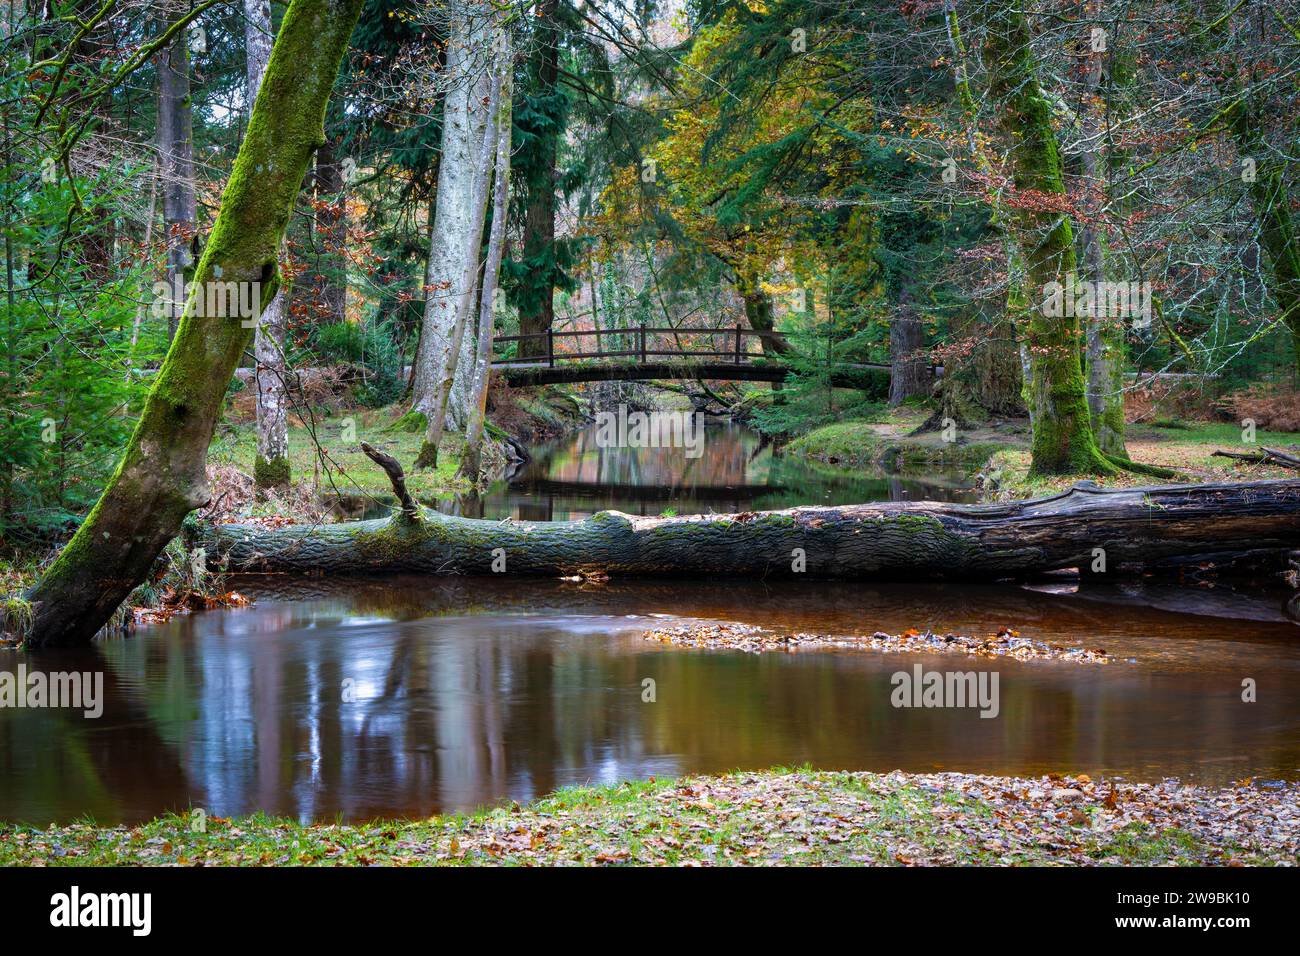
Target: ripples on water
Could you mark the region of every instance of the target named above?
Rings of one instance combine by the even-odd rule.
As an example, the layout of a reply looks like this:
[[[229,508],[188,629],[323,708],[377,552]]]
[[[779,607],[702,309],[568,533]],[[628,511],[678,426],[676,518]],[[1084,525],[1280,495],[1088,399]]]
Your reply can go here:
[[[354,581],[260,577],[235,582],[257,601],[253,608],[195,614],[77,654],[26,655],[27,668],[105,670],[106,713],[97,721],[58,711],[0,710],[0,819],[133,821],[192,805],[221,816],[259,810],[307,819],[418,815],[540,796],[562,785],[809,762],[827,768],[979,771],[1027,775],[1055,771],[1222,783],[1249,776],[1300,779],[1300,632],[1280,614],[1281,596],[1171,590],[996,586],[660,581],[581,585],[555,581],[410,577]],[[639,634],[670,615],[847,634],[915,628],[990,634],[1007,624],[1036,639],[1105,648],[1120,660],[1106,665],[830,652],[752,656],[728,651],[682,651],[644,642]],[[730,432],[726,468],[698,464],[694,484],[679,479],[677,498],[653,491],[622,511],[700,510],[723,478],[734,480],[725,510],[818,500],[861,500],[900,488],[891,476],[852,475],[842,486],[824,471],[794,479],[750,434]],[[626,457],[615,466],[593,451],[572,449],[542,475],[541,462],[483,506],[510,511],[545,507],[548,517],[578,517],[635,487]],[[996,669],[1001,675],[1001,715],[982,721],[975,710],[896,710],[890,704],[890,674],[920,662],[928,668]],[[1258,703],[1241,702],[1241,680],[1258,683]],[[644,678],[656,680],[656,702],[641,702]],[[6,653],[0,668],[13,670],[20,658]]]

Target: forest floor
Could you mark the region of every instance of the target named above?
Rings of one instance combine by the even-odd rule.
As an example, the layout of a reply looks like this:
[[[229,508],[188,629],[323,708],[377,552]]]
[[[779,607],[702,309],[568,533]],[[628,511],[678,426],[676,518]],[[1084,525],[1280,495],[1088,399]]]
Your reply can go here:
[[[1029,428],[1026,419],[993,420],[976,428],[958,429],[954,441],[945,442],[940,432],[912,435],[929,414],[925,408],[903,406],[873,420],[851,420],[823,426],[791,441],[784,452],[839,466],[859,467],[884,466],[911,469],[961,467],[971,472],[987,500],[1011,500],[1049,495],[1069,488],[1080,476],[1052,478],[1030,477]],[[1300,450],[1300,433],[1256,430],[1253,445],[1243,441],[1242,428],[1230,422],[1191,422],[1162,426],[1134,423],[1127,426],[1127,447],[1132,461],[1175,469],[1190,483],[1296,478],[1298,472],[1280,467],[1255,465],[1212,456],[1218,450],[1241,453],[1257,451],[1263,446]],[[1150,476],[1125,472],[1092,480],[1105,487],[1141,486],[1162,483]]]
[[[135,827],[99,827],[87,822],[41,829],[0,823],[0,865],[680,865],[689,866],[744,865],[1295,865],[1300,854],[1300,819],[1296,785],[1261,786],[1248,781],[1221,789],[1189,786],[1170,780],[1156,785],[1091,780],[1088,776],[1023,778],[950,773],[916,774],[813,771],[805,767],[565,789],[534,803],[414,821],[306,825],[268,817],[206,818],[204,832],[195,832],[190,815],[169,815]]]
[[[388,501],[393,499],[392,486],[385,472],[359,449],[361,440],[397,459],[404,466],[408,490],[418,499],[427,503],[469,490],[469,482],[456,476],[464,439],[459,434],[447,433],[441,443],[437,470],[411,468],[423,442],[423,432],[392,428],[397,416],[388,409],[344,411],[318,417],[307,423],[293,422],[288,430],[291,492],[253,502],[251,478],[246,489],[231,490],[250,515],[298,512],[303,496]],[[209,466],[220,494],[223,479],[242,484],[228,469],[251,476],[256,455],[256,431],[253,423],[237,423],[222,428],[209,451]]]
[[[1300,478],[1300,473],[1293,469],[1253,464],[1214,456],[1216,450],[1240,453],[1258,452],[1264,446],[1300,452],[1300,433],[1257,430],[1253,444],[1243,442],[1242,429],[1234,423],[1194,422],[1182,427],[1166,427],[1131,423],[1126,429],[1126,446],[1132,461],[1175,469],[1188,483],[1207,483],[1290,478]],[[1021,499],[1052,494],[1069,488],[1078,477],[1045,478],[1029,476],[1030,455],[1026,446],[997,450],[981,473],[981,484],[989,500]],[[1132,487],[1163,483],[1157,478],[1123,471],[1118,475],[1093,479],[1103,487]]]

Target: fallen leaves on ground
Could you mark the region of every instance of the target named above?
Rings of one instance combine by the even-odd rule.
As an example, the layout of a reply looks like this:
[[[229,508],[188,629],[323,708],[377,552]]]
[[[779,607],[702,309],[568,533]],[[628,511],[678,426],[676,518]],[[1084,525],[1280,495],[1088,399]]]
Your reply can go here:
[[[1243,782],[1221,789],[1191,786],[1172,779],[1152,785],[1056,775],[1026,778],[950,773],[890,774],[778,770],[566,790],[526,807],[504,807],[470,817],[438,817],[423,821],[309,825],[260,817],[207,820],[207,833],[191,833],[188,816],[170,816],[139,827],[102,828],[83,823],[43,829],[0,824],[0,864],[273,865],[1017,865],[1295,865],[1300,854],[1300,785]]]

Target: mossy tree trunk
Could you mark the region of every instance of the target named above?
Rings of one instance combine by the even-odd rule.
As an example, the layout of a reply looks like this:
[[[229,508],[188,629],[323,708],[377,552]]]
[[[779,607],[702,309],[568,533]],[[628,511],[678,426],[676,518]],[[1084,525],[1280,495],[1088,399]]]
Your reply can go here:
[[[1028,18],[1015,0],[990,0],[986,9],[984,56],[992,98],[997,108],[1001,130],[1009,146],[1009,166],[1015,190],[1014,205],[1027,289],[1034,308],[1029,312],[1024,332],[1029,358],[1033,426],[1031,471],[1035,474],[1111,474],[1117,470],[1100,452],[1092,431],[1081,360],[1082,330],[1076,317],[1050,315],[1040,302],[1051,283],[1063,283],[1076,267],[1073,232],[1068,214],[1059,146],[1052,123],[1053,110],[1039,83]]]
[[[904,281],[900,284],[896,309],[889,325],[890,388],[888,401],[891,406],[898,406],[908,399],[926,394],[931,384],[924,348],[924,329],[915,307],[910,283]]]
[[[288,401],[285,350],[288,292],[279,287],[257,323],[254,342],[257,434],[254,476],[258,488],[287,487],[290,481],[287,422]],[[246,86],[250,109],[255,100],[269,61],[272,47],[273,31],[269,0],[244,0],[247,71]]]
[[[166,358],[156,377],[139,422],[116,471],[87,519],[29,595],[34,610],[30,642],[37,646],[81,644],[90,640],[147,574],[165,544],[178,533],[186,515],[210,499],[205,470],[206,456],[227,386],[253,331],[249,317],[196,315],[196,299],[211,282],[260,284],[260,309],[269,303],[278,287],[277,256],[294,201],[317,146],[323,141],[323,115],[363,0],[292,0],[286,13],[210,237],[196,271],[195,286]]]
[[[539,135],[533,148],[538,167],[529,181],[521,261],[547,264],[524,281],[529,292],[527,304],[521,304],[519,319],[520,335],[550,332],[554,322],[554,289],[555,269],[549,268],[555,247],[556,189],[560,135]],[[533,95],[542,101],[562,101],[565,94],[559,86],[560,31],[558,0],[541,0],[536,9],[535,36],[533,54]],[[547,339],[524,339],[517,343],[519,357],[544,356],[547,351]]]
[[[741,297],[746,317],[751,329],[762,334],[760,340],[764,355],[783,355],[789,352],[790,347],[784,336],[775,331],[775,310],[771,295],[762,286],[762,279],[758,276],[736,271],[736,288]]]

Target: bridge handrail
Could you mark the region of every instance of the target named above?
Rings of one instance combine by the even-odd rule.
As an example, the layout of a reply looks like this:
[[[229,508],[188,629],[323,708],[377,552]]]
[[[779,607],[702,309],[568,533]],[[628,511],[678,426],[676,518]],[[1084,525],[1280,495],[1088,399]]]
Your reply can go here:
[[[739,325],[714,328],[679,328],[646,326],[642,324],[634,327],[603,329],[557,331],[553,330],[494,337],[494,343],[546,340],[547,346],[545,354],[493,359],[491,364],[500,365],[548,363],[552,368],[558,359],[564,361],[610,358],[637,358],[643,364],[651,357],[669,357],[730,359],[738,365],[750,356],[744,342],[748,338],[768,339],[781,334],[776,332],[746,329]],[[685,349],[667,350],[648,347],[647,335],[713,335],[724,334],[733,338],[733,347],[725,351],[716,349],[694,351]],[[555,338],[597,337],[597,352],[556,353]],[[636,337],[636,347],[631,349],[600,350],[600,340],[603,336],[632,335]]]

